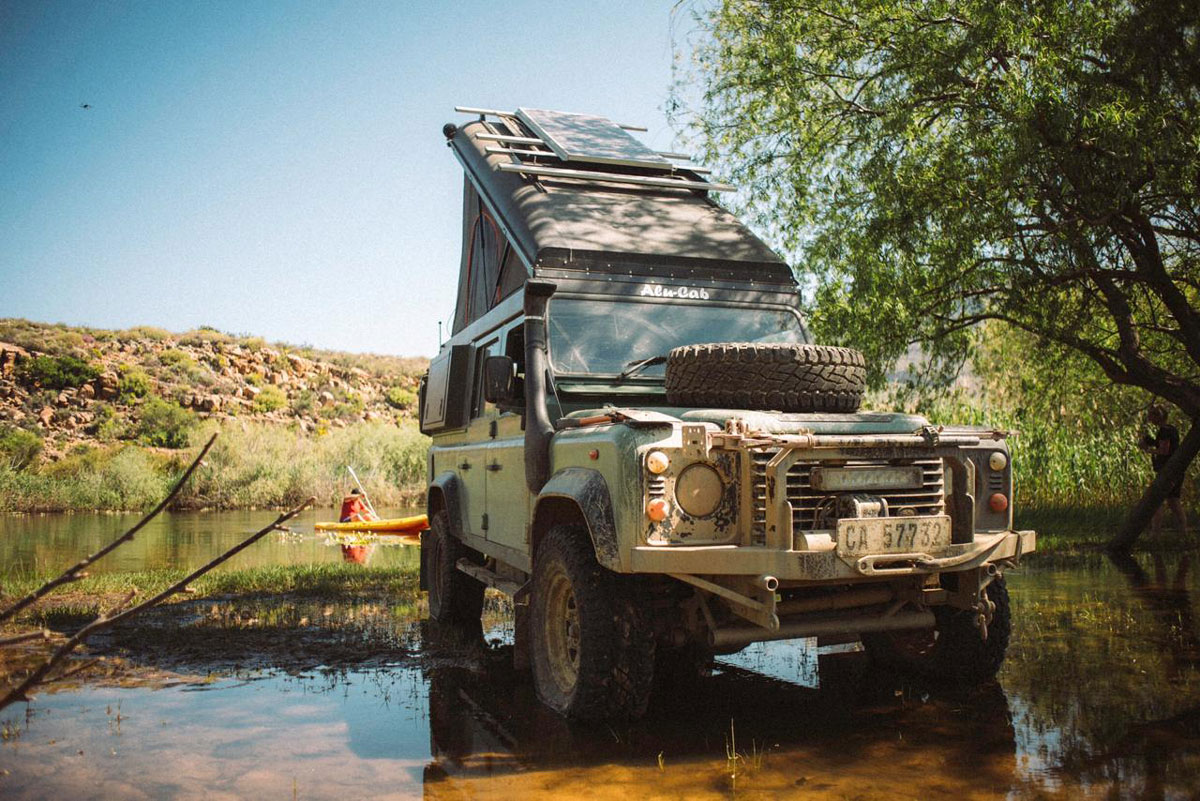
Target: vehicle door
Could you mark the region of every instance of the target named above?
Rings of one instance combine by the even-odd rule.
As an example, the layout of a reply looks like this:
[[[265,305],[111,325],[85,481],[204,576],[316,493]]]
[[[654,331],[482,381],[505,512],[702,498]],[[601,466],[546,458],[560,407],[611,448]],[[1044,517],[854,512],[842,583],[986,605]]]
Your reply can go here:
[[[494,433],[488,452],[488,488],[487,493],[489,526],[488,539],[527,554],[529,513],[532,506],[532,497],[526,485],[524,456],[524,431],[522,427],[522,416],[518,411],[496,410]],[[505,332],[503,354],[513,359],[517,366],[518,375],[523,375],[524,353],[523,322],[518,321]]]
[[[455,449],[455,469],[459,476],[465,496],[462,500],[464,531],[483,537],[488,530],[487,509],[487,453],[491,438],[492,421],[495,415],[494,408],[489,411],[483,399],[483,364],[487,357],[496,353],[498,349],[498,338],[491,334],[477,345],[473,354],[471,377],[471,403],[468,423],[463,443]]]

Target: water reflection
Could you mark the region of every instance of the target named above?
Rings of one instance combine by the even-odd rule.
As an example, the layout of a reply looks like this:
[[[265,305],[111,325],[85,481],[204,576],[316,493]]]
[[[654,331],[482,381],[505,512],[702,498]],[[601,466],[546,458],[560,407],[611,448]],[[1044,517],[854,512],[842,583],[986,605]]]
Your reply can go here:
[[[249,511],[165,513],[154,519],[136,538],[93,566],[92,572],[97,572],[196,567],[275,519],[276,511]],[[138,514],[106,515],[52,515],[0,516],[0,571],[13,572],[62,570],[117,537],[140,518]],[[303,512],[290,525],[292,534],[271,534],[231,560],[223,569],[339,561],[346,559],[340,545],[412,545],[416,540],[398,537],[363,537],[353,541],[314,534],[313,525],[316,521],[337,519],[337,509],[322,509]],[[415,558],[406,547],[386,547],[364,557],[377,566],[409,565]],[[412,509],[392,510],[383,510],[388,516],[403,517],[420,512]]]
[[[161,619],[108,643],[111,652],[174,674],[172,686],[120,688],[95,684],[39,698],[27,723],[21,715],[6,721],[20,732],[0,745],[0,794],[7,798],[287,795],[305,798],[396,796],[434,799],[571,797],[618,798],[1094,798],[1167,799],[1200,797],[1200,662],[1197,658],[1194,554],[1110,563],[1096,556],[1034,566],[1010,577],[1015,616],[1011,653],[996,685],[960,695],[878,671],[857,651],[775,643],[726,659],[699,688],[658,697],[646,720],[630,727],[570,725],[539,705],[525,676],[512,671],[505,622],[492,614],[485,629],[456,633],[417,619],[411,593],[392,602],[370,599],[334,604],[266,599],[194,603],[175,642]],[[124,717],[115,731],[113,707]]]

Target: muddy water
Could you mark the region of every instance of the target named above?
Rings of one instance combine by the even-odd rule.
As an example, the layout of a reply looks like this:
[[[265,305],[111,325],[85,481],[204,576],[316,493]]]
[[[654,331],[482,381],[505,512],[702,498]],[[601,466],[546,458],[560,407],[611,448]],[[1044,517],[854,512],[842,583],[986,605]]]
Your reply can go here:
[[[277,511],[208,512],[165,513],[155,518],[130,542],[90,568],[91,572],[197,567],[277,518]],[[0,516],[0,572],[47,571],[66,568],[121,535],[142,517],[135,514],[95,515],[52,515]],[[314,522],[337,520],[338,509],[308,510],[289,523],[295,536],[270,535],[226,563],[225,569],[281,564],[300,564],[342,560],[339,546],[313,531]],[[372,564],[394,564],[409,558],[401,548],[379,548],[372,556]],[[399,517],[424,513],[415,509],[380,509],[384,517]]]
[[[284,602],[241,610],[201,601],[186,622],[210,638],[192,652],[111,645],[115,652],[158,668],[140,682],[96,682],[41,695],[27,710],[13,706],[0,715],[0,798],[592,798],[891,799],[1200,798],[1200,574],[1195,553],[1116,564],[1095,556],[1029,566],[1009,576],[1016,621],[1009,657],[996,685],[958,695],[873,670],[859,653],[820,652],[809,643],[761,645],[724,660],[694,695],[661,698],[645,721],[629,728],[570,726],[539,707],[526,680],[509,669],[505,620],[493,614],[484,636],[460,637],[376,604],[309,605]]]

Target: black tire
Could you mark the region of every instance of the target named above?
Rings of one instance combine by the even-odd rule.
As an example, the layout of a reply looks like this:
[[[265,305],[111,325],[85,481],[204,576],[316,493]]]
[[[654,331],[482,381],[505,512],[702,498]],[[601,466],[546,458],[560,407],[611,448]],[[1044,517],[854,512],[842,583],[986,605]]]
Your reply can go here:
[[[439,511],[432,517],[427,541],[431,550],[427,560],[430,616],[439,623],[454,626],[478,625],[481,617],[484,591],[484,585],[457,569],[458,560],[465,557],[476,561],[476,554],[450,533],[449,521],[445,511]]]
[[[676,348],[668,354],[665,385],[668,400],[672,405],[736,408],[790,412],[855,412],[860,406],[866,382],[865,362],[861,352],[848,348],[802,344],[711,343]]]
[[[1011,609],[1008,592],[1003,577],[997,577],[986,589],[987,597],[996,605],[992,620],[988,627],[988,639],[984,640],[976,626],[971,612],[944,606],[934,609],[938,624],[934,630],[911,632],[888,632],[863,635],[863,644],[874,662],[925,678],[948,681],[961,686],[975,686],[992,680],[1002,665],[1011,634]]]
[[[670,648],[659,645],[656,650],[654,684],[655,694],[661,693],[666,696],[676,696],[688,694],[696,691],[701,681],[711,676],[714,662],[713,654],[709,649],[698,644],[689,644]]]
[[[534,566],[530,621],[532,664],[535,688],[541,701],[558,713],[575,720],[634,720],[644,715],[653,686],[654,641],[625,582],[597,563],[587,531],[573,526],[552,527],[537,550]]]

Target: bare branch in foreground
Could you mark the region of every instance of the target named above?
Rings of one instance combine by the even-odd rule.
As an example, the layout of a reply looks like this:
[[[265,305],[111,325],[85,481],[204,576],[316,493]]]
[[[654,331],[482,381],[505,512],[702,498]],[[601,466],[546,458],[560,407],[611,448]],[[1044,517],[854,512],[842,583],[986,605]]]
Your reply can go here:
[[[36,640],[48,640],[51,636],[49,630],[43,629],[38,631],[30,632],[10,637],[0,638],[0,647]]]
[[[311,497],[302,504],[287,512],[280,514],[274,521],[150,599],[130,608],[124,609],[132,599],[136,590],[107,612],[79,630],[51,655],[45,663],[0,700],[0,710],[19,700],[29,700],[26,692],[45,679],[52,669],[92,634],[115,624],[159,603],[172,595],[182,591],[192,582],[259,540],[267,534],[281,528],[282,524],[294,517],[315,502],[315,497]]]
[[[218,436],[215,432],[185,472],[162,501],[127,532],[97,552],[85,558],[10,607],[0,612],[0,623],[4,622],[59,586],[85,577],[83,570],[90,565],[124,543],[133,539],[135,534],[166,508],[183,487],[200,464]]]

